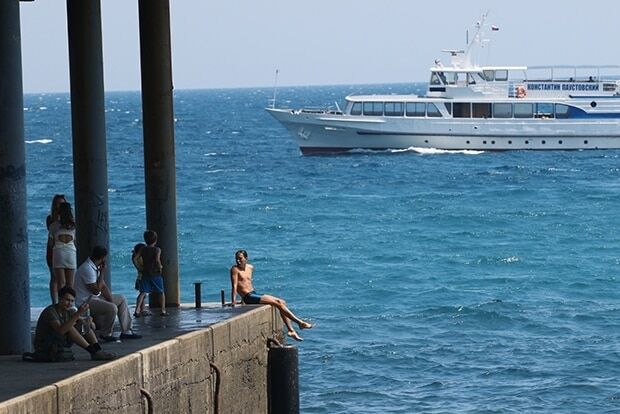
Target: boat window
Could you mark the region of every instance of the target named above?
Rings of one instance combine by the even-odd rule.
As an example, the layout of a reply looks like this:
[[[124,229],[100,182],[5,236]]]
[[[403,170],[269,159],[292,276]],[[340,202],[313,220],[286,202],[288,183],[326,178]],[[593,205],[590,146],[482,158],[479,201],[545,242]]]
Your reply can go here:
[[[569,115],[569,111],[570,107],[568,105],[560,104],[555,104],[555,114],[556,118],[565,119],[570,117]]]
[[[379,116],[383,115],[383,103],[381,102],[364,102],[363,105],[363,109],[364,115],[375,116]]]
[[[533,104],[527,103],[516,103],[514,106],[514,117],[517,118],[532,118],[533,116]]]
[[[426,113],[426,104],[424,103],[412,103],[410,102],[406,104],[406,116],[424,117]]]
[[[446,103],[445,102],[445,107],[448,113],[451,114],[452,114],[452,103],[450,102]]]
[[[468,73],[467,76],[467,82],[469,85],[476,84],[475,75],[476,74],[472,74]]]
[[[512,104],[508,103],[494,103],[493,106],[493,117],[496,118],[511,118],[512,116]]]
[[[430,117],[440,117],[442,116],[440,112],[434,103],[428,103],[427,106],[427,116]]]
[[[495,77],[495,71],[493,70],[484,70],[482,76],[485,80],[490,81],[494,81]]]
[[[455,72],[449,72],[446,76],[447,80],[447,84],[451,85],[458,84],[459,74]]]
[[[491,104],[489,103],[473,103],[472,106],[472,117],[477,118],[490,118],[491,116]]]
[[[439,79],[445,80],[445,76],[441,73],[432,72],[430,83],[432,85],[440,85],[444,83],[446,82],[441,82],[441,80]]]
[[[453,103],[453,117],[456,118],[469,118],[471,113],[470,103]]]
[[[403,107],[403,103],[399,102],[386,102],[384,105],[384,110],[385,116],[403,116],[404,109]]]
[[[545,119],[554,117],[554,105],[550,103],[537,103],[536,105],[535,118],[541,118]]]
[[[500,81],[507,81],[508,79],[508,71],[506,70],[497,70],[495,73],[495,80]]]
[[[350,113],[352,115],[361,115],[362,113],[362,103],[360,102],[357,102],[353,103]]]

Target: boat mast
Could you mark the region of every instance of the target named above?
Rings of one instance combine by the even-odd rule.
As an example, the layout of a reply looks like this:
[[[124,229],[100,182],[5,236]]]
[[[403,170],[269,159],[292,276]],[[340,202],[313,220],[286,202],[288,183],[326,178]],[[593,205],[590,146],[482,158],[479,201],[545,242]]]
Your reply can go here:
[[[489,12],[487,10],[481,17],[480,21],[476,22],[475,27],[475,32],[470,43],[469,38],[469,34],[467,30],[466,34],[467,39],[467,45],[463,59],[465,64],[468,66],[472,66],[472,59],[471,54],[473,48],[477,43],[478,47],[482,47],[482,43],[486,40],[482,37],[484,36],[483,30],[485,26],[487,18]]]
[[[272,109],[275,109],[276,100],[277,90],[277,84],[279,69],[276,69],[275,72],[274,86],[274,90],[272,102]]]

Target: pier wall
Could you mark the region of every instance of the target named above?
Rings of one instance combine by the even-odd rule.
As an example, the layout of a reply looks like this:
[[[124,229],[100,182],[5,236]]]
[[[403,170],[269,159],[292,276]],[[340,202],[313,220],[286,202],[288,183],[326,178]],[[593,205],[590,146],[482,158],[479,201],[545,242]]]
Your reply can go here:
[[[147,413],[147,393],[152,399],[153,413],[214,413],[216,375],[209,363],[215,364],[221,372],[219,398],[219,414],[267,413],[267,338],[282,339],[281,320],[270,306],[262,306],[204,329],[191,332],[85,371],[79,374],[4,402],[0,404],[0,414],[45,413],[57,414],[74,413]],[[41,369],[46,369],[42,362]]]

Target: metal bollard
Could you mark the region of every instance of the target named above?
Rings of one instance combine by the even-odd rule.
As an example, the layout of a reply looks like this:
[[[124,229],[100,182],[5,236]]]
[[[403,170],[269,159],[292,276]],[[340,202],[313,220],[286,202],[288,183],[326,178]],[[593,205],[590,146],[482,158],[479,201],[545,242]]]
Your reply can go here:
[[[195,283],[194,281],[195,289],[195,307],[197,308],[201,308],[201,286],[202,282],[200,281],[196,281]]]
[[[293,346],[282,346],[280,347],[271,347],[268,352],[268,414],[299,414],[298,353],[298,349]]]
[[[225,294],[224,290],[221,290],[221,304],[223,308],[225,305]]]

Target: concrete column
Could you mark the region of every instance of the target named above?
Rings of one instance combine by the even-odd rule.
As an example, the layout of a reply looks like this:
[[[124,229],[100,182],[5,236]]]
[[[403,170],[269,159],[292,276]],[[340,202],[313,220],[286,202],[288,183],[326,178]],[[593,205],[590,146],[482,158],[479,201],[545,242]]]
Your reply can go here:
[[[26,180],[21,53],[19,0],[0,0],[0,236],[0,287],[0,333],[0,355],[18,354],[31,349],[30,329],[30,306],[29,283],[26,190]]]
[[[176,209],[175,143],[174,136],[170,27],[169,0],[139,0],[139,11],[141,58],[142,99],[144,134],[145,190],[147,227],[157,232],[159,237],[158,245],[162,250],[162,261],[167,305],[178,306],[180,301]]]
[[[102,37],[100,0],[67,0],[67,14],[69,51],[73,149],[76,232],[76,241],[78,265],[82,263],[90,254],[94,245],[102,245],[109,249],[109,220],[108,197],[107,160],[103,71]],[[106,283],[111,286],[109,265],[105,277]]]

